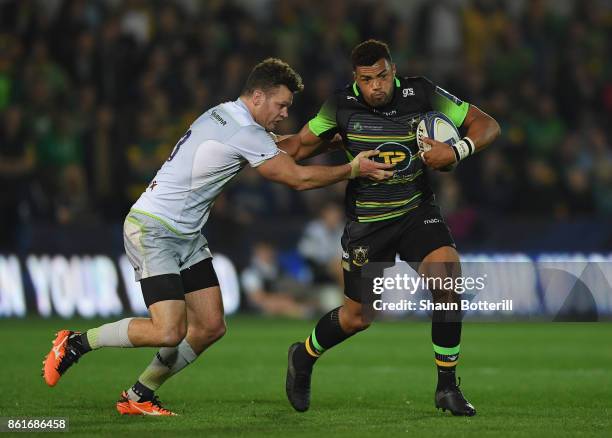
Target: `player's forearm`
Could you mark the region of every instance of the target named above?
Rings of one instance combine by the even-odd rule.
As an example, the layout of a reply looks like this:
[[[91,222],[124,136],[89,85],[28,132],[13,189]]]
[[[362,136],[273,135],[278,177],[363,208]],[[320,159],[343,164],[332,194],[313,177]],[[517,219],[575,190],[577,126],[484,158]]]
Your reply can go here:
[[[324,140],[312,133],[306,124],[299,133],[290,136],[286,136],[276,143],[278,147],[289,154],[295,161],[300,161],[317,155],[321,153],[325,152],[334,147],[333,141]]]
[[[293,188],[297,190],[308,190],[327,186],[351,178],[352,167],[349,163],[338,166],[298,166],[299,171],[297,172],[296,181]]]

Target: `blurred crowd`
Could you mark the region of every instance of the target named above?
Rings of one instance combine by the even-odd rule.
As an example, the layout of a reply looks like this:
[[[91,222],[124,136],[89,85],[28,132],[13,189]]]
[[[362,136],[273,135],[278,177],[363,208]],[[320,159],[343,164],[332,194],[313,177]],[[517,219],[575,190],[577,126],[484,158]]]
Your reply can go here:
[[[361,40],[372,37],[388,41],[400,75],[423,75],[493,115],[502,125],[502,136],[489,150],[465,161],[454,174],[433,175],[439,200],[457,239],[477,238],[490,219],[524,217],[551,220],[612,216],[612,152],[610,126],[612,119],[612,8],[609,1],[503,1],[489,0],[398,2],[359,0],[157,1],[147,0],[0,0],[0,248],[11,249],[17,244],[21,232],[33,223],[53,223],[65,225],[118,223],[167,157],[175,143],[198,115],[216,103],[237,98],[249,69],[268,55],[285,59],[304,77],[305,92],[298,96],[280,133],[293,133],[312,117],[329,93],[351,81],[350,49]],[[212,217],[236,226],[250,226],[273,217],[298,218],[305,226],[310,219],[325,215],[325,205],[342,203],[343,185],[301,194],[264,180],[248,168],[217,202]],[[325,266],[310,266],[315,275],[337,276]],[[335,154],[315,160],[332,163],[343,159]],[[308,244],[299,244],[308,260]],[[299,235],[291,245],[298,246]]]

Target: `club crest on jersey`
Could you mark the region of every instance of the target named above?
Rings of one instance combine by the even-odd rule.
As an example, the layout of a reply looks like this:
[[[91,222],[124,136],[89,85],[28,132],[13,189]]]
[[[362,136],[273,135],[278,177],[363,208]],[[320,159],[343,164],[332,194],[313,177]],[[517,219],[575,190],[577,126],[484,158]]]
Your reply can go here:
[[[363,129],[363,127],[360,122],[355,122],[353,126],[353,129],[358,132],[362,131]]]
[[[352,259],[353,264],[359,267],[360,267],[368,263],[368,255],[369,247],[367,246],[358,246],[360,247],[353,248],[353,261]]]
[[[410,128],[410,129],[409,133],[413,135],[416,130],[416,126],[417,128],[419,121],[420,123],[420,118],[416,116],[414,116],[407,122]]]

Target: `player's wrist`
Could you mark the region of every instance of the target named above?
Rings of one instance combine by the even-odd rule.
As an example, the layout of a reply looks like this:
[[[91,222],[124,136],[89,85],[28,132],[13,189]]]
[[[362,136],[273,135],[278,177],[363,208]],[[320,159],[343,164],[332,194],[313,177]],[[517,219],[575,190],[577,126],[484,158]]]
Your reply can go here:
[[[358,158],[354,158],[351,162],[347,164],[349,166],[348,175],[348,179],[353,179],[358,177],[360,173],[360,165],[359,160]]]
[[[474,142],[470,138],[466,136],[461,139],[451,146],[454,153],[456,162],[458,162],[474,154],[476,150]]]

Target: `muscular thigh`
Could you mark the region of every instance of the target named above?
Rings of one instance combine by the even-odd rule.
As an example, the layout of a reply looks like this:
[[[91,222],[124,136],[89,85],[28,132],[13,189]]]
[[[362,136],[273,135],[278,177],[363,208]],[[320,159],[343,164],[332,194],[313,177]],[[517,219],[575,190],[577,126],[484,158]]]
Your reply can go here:
[[[354,301],[360,303],[370,301],[372,294],[371,278],[381,275],[385,267],[393,265],[398,248],[398,221],[385,221],[377,223],[366,223],[348,222],[341,240],[343,253],[342,265],[343,269],[345,290],[345,296]]]
[[[409,214],[403,222],[399,250],[401,259],[408,263],[414,268],[418,270],[421,262],[433,252],[440,248],[445,247],[455,248],[455,244],[449,229],[438,207],[428,202],[426,202],[413,212]]]
[[[208,258],[180,272],[185,290],[184,298],[186,303],[188,324],[192,325],[203,326],[211,326],[222,321],[224,313],[222,297],[217,277],[212,264],[212,260]]]

